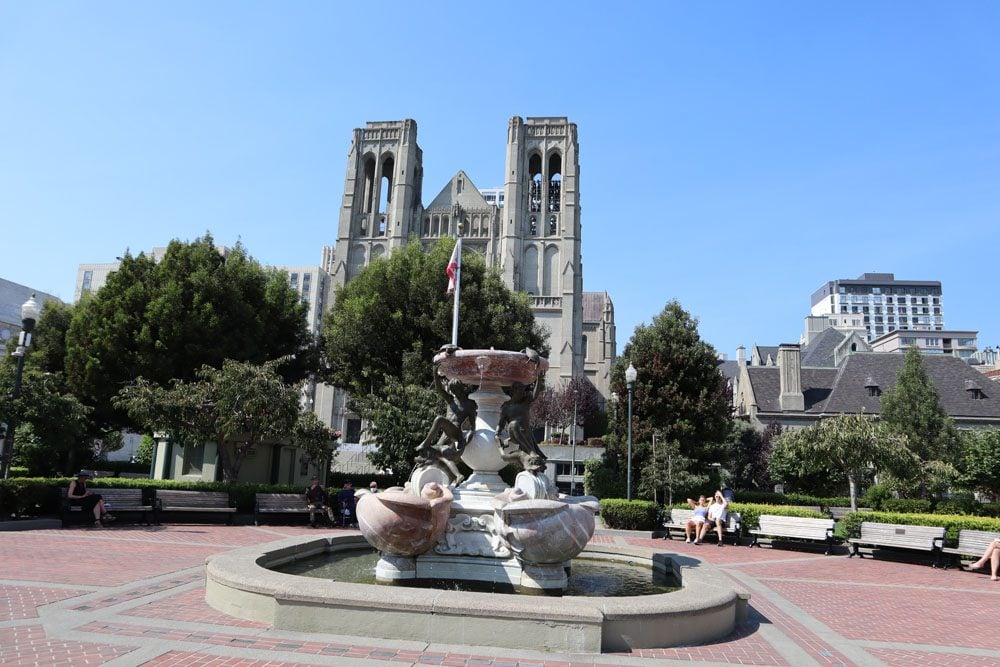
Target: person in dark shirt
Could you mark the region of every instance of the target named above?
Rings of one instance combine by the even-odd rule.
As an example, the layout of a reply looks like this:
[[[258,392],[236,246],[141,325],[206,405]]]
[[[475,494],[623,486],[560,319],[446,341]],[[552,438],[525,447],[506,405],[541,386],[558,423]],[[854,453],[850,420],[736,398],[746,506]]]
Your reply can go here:
[[[67,499],[71,505],[81,507],[82,512],[92,511],[95,519],[94,526],[98,528],[103,526],[102,522],[114,521],[114,517],[107,513],[102,496],[87,489],[86,485],[92,474],[88,471],[80,471],[74,481],[70,482],[67,493]]]
[[[335,524],[334,514],[333,510],[327,502],[326,493],[322,486],[319,483],[319,477],[313,477],[309,486],[305,492],[310,519],[310,528],[317,528],[316,517],[316,512],[324,512],[328,518],[331,526]]]
[[[356,502],[355,493],[351,479],[344,482],[343,488],[338,494],[338,500],[342,521],[342,526],[347,527],[357,523],[355,514],[356,508]]]

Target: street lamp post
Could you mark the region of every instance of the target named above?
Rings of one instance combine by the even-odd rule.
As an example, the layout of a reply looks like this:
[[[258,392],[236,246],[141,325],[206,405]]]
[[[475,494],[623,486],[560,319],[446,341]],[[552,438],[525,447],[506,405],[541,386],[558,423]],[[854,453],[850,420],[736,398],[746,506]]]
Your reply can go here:
[[[21,306],[22,330],[19,335],[18,345],[12,355],[17,357],[17,361],[13,386],[11,394],[12,405],[19,399],[25,357],[31,342],[32,333],[39,315],[39,308],[33,293],[26,302]],[[14,435],[17,424],[16,412],[12,412],[7,428],[6,440],[0,453],[0,466],[3,479],[8,478],[14,447]]]
[[[627,453],[627,500],[632,501],[632,405],[634,384],[637,378],[637,371],[631,361],[628,368],[625,372],[625,376],[628,392],[628,430]]]
[[[578,397],[578,390],[574,389],[573,391],[574,399],[574,406],[573,421],[571,435],[572,439],[571,448],[572,453],[571,458],[570,496],[575,495],[575,480],[576,458],[576,435],[577,419]]]

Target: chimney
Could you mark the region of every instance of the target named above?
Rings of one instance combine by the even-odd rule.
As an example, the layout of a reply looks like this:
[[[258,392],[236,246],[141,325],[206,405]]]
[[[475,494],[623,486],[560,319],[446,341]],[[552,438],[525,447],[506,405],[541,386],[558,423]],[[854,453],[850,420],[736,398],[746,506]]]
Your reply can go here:
[[[737,349],[737,360],[739,367],[746,366],[746,350],[744,346],[740,345]]]
[[[780,344],[778,350],[778,363],[780,383],[780,406],[783,411],[804,411],[804,397],[802,392],[800,370],[800,346],[796,344]]]

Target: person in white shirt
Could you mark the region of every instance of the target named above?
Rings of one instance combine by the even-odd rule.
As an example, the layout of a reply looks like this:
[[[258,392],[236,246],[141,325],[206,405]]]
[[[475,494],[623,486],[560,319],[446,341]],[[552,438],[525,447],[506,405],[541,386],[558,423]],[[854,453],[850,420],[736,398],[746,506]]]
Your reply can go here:
[[[728,501],[724,496],[721,490],[717,490],[714,495],[713,500],[709,507],[707,521],[700,526],[700,534],[697,538],[702,541],[710,526],[714,526],[717,532],[718,538],[717,546],[722,547],[724,527],[728,516]]]

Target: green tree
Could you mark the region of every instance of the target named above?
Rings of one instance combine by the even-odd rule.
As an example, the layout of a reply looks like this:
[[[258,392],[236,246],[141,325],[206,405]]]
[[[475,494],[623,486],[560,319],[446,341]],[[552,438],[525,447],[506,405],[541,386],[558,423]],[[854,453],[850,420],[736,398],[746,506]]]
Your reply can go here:
[[[872,471],[887,467],[898,467],[901,462],[913,460],[914,456],[907,446],[906,438],[864,413],[842,414],[822,421],[809,427],[787,431],[778,437],[773,449],[805,464],[822,467],[842,483],[846,481],[853,511],[857,508],[858,484]]]
[[[881,395],[880,420],[891,429],[907,438],[911,450],[919,459],[892,470],[892,474],[900,480],[916,482],[920,495],[924,496],[932,487],[946,484],[948,478],[956,475],[953,464],[957,461],[960,449],[959,439],[953,421],[940,406],[937,391],[927,375],[922,362],[922,354],[912,346],[906,353],[903,366],[897,375],[895,384]]]
[[[152,465],[155,448],[155,440],[150,434],[144,434],[141,438],[137,448],[135,457],[137,462],[148,465]]]
[[[427,434],[428,429],[435,416],[441,412],[442,401],[434,390],[413,384],[404,384],[398,378],[388,377],[379,394],[367,394],[351,398],[351,403],[354,409],[368,420],[367,436],[379,445],[377,449],[368,455],[375,468],[391,471],[397,474],[412,471],[414,464],[414,450]]]
[[[641,497],[651,498],[658,503],[660,490],[666,492],[666,506],[672,505],[675,493],[692,489],[706,484],[709,478],[707,474],[695,472],[696,462],[681,453],[680,443],[676,440],[663,442],[662,440],[657,442],[656,450],[647,458],[639,480],[638,493]],[[643,444],[642,449],[647,448]]]
[[[704,466],[720,458],[725,448],[721,445],[729,433],[731,407],[724,378],[718,369],[717,352],[699,337],[696,321],[676,301],[670,301],[649,325],[639,325],[612,371],[611,388],[620,397],[619,420],[625,424],[628,396],[624,373],[630,362],[638,371],[633,398],[633,442],[648,442],[655,430],[666,441],[679,441],[682,455]],[[645,460],[633,463],[634,469],[645,469]]]
[[[729,463],[728,467],[732,474],[731,486],[740,489],[765,489],[770,487],[772,482],[768,467],[770,458],[773,438],[782,432],[781,426],[774,422],[769,423],[763,431],[757,431],[752,425],[740,420],[733,420],[733,427],[727,442],[729,449]]]
[[[328,366],[326,380],[358,397],[371,393],[378,395],[390,378],[424,387],[431,387],[434,354],[451,339],[453,297],[446,293],[447,281],[445,270],[454,244],[454,240],[444,239],[424,250],[420,243],[414,242],[370,263],[359,275],[337,291],[334,304],[324,320],[324,347]],[[498,272],[487,269],[482,258],[473,251],[463,254],[458,344],[466,348],[490,348],[516,350],[530,347],[546,355],[546,335],[535,322],[527,295],[513,292],[505,286]]]
[[[277,369],[286,360],[277,359],[261,364],[224,360],[221,370],[205,364],[197,373],[195,381],[175,380],[164,388],[141,377],[123,389],[115,399],[116,406],[149,431],[163,431],[182,442],[198,445],[209,440],[217,445],[224,482],[236,482],[244,456],[249,449],[290,436],[299,414],[299,393],[297,387],[285,384]]]
[[[964,430],[960,433],[962,444],[961,483],[967,487],[988,494],[993,497],[1000,496],[1000,431],[993,429]]]
[[[291,442],[293,446],[299,449],[308,464],[319,470],[324,468],[336,449],[340,435],[340,431],[335,431],[327,426],[313,412],[303,412],[298,417],[292,431]]]
[[[188,243],[172,241],[159,264],[143,254],[134,257],[126,253],[118,270],[110,275],[106,286],[76,307],[66,337],[66,370],[68,383],[82,400],[95,408],[95,419],[102,424],[130,425],[124,413],[112,410],[112,398],[124,384],[138,377],[164,387],[173,379],[193,380],[205,364],[220,369],[225,359],[260,363],[284,357],[281,373],[288,382],[301,379],[317,366],[316,348],[306,326],[306,308],[283,273],[264,269],[238,245],[224,255],[219,253],[210,235]]]

